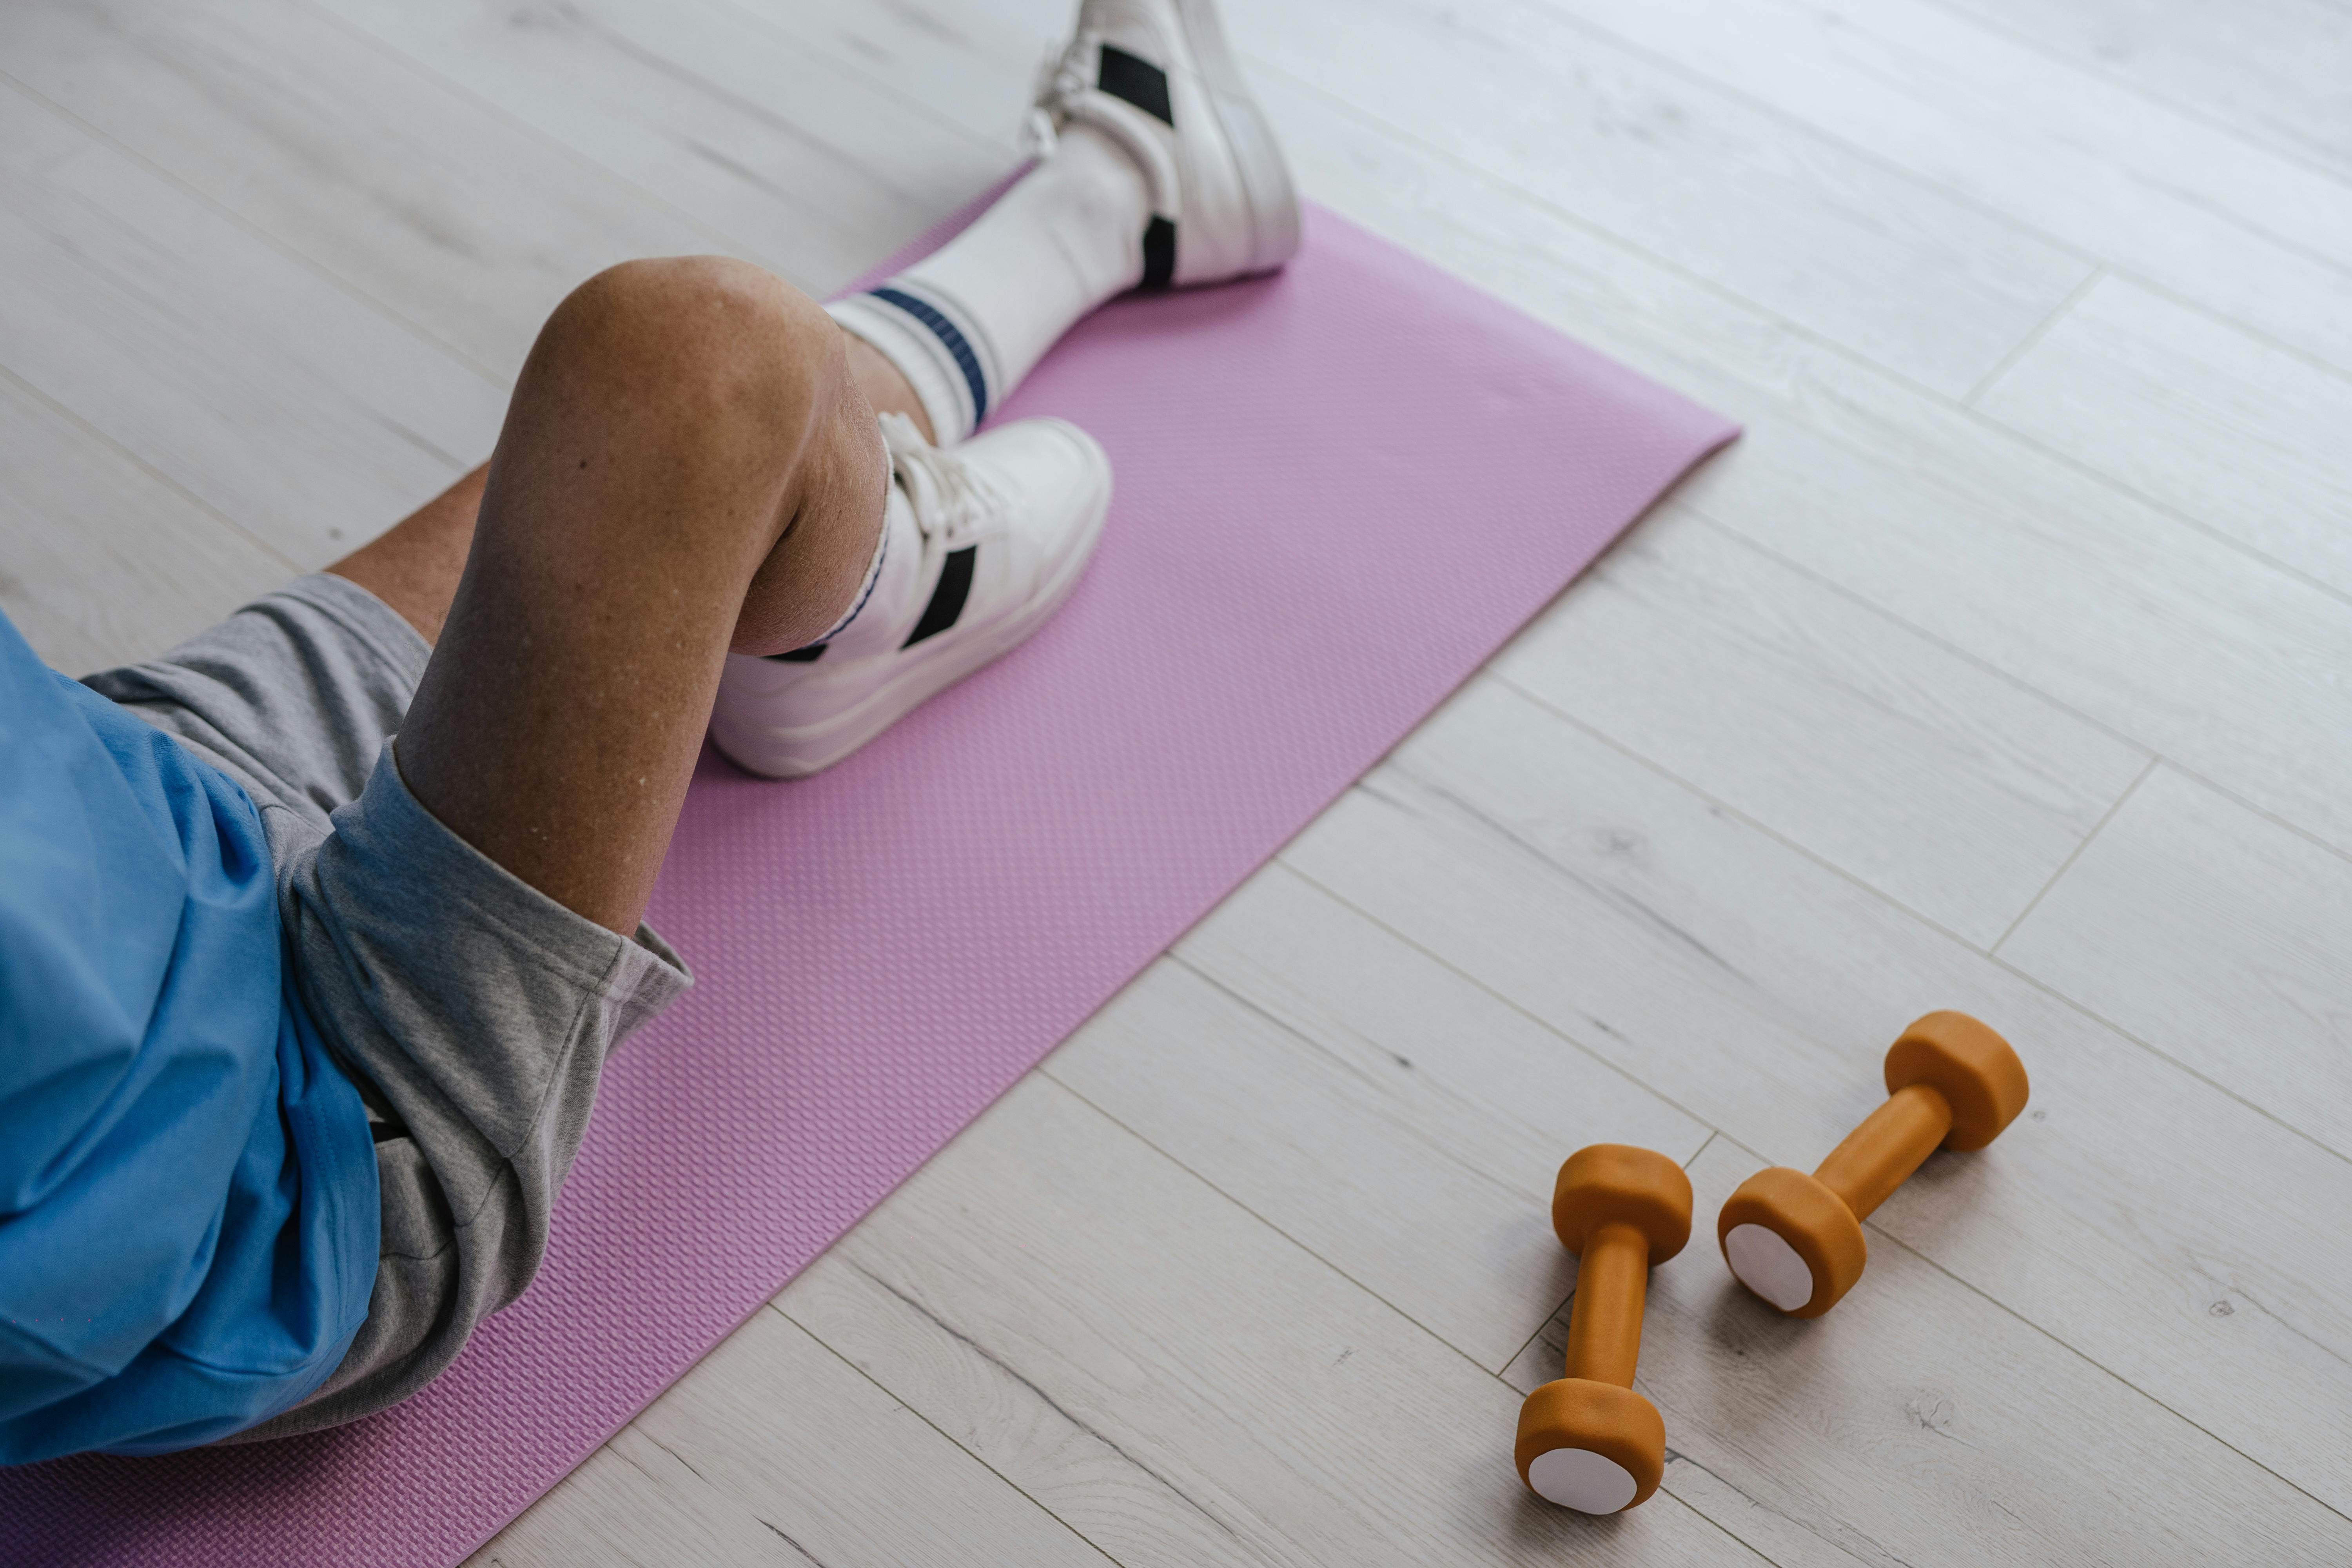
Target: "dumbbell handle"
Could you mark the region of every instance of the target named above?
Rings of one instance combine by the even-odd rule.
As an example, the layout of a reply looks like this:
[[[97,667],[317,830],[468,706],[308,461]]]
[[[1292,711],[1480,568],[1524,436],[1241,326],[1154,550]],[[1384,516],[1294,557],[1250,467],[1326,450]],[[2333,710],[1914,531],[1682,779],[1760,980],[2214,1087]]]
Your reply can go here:
[[[1944,1140],[1952,1127],[1953,1112],[1944,1095],[1930,1085],[1914,1082],[1894,1093],[1835,1148],[1815,1171],[1815,1178],[1841,1199],[1858,1220],[1865,1218],[1910,1175]]]
[[[1613,1223],[1600,1226],[1585,1238],[1572,1304],[1565,1358],[1565,1376],[1631,1388],[1635,1374],[1649,1266],[1649,1243],[1643,1233],[1630,1224]]]

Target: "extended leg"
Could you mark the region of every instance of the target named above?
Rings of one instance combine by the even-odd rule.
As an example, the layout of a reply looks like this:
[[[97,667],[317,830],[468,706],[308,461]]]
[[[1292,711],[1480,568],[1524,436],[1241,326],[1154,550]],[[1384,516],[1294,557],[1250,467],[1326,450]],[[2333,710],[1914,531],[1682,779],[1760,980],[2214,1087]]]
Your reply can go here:
[[[1216,282],[1278,268],[1298,246],[1298,211],[1287,169],[1226,43],[1214,6],[1202,0],[1082,0],[1076,33],[1039,95],[1036,119],[1057,128],[1040,163],[956,239],[877,288],[834,302],[832,312],[861,342],[860,366],[886,360],[918,405],[906,411],[929,437],[946,444],[964,440],[1014,389],[1058,338],[1085,315],[1125,289]]]
[[[637,925],[677,818],[728,652],[782,652],[823,635],[856,598],[879,538],[887,471],[874,414],[848,374],[841,334],[815,304],[764,271],[740,262],[701,258],[628,263],[585,283],[550,319],[523,369],[494,458],[479,485],[478,522],[466,527],[473,478],[333,570],[379,593],[437,645],[395,746],[403,776],[422,804],[472,846],[560,902],[619,932]],[[471,542],[443,624],[434,615],[461,540]]]

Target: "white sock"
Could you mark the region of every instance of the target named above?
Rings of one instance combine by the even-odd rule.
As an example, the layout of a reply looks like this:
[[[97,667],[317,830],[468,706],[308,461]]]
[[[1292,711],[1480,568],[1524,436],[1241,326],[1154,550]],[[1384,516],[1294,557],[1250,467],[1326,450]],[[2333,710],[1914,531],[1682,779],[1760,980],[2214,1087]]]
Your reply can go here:
[[[875,566],[859,598],[838,626],[819,641],[832,646],[835,658],[856,658],[897,647],[920,608],[915,603],[922,570],[922,542],[908,497],[894,479],[887,489],[882,533]]]
[[[804,646],[814,647],[826,643],[840,636],[863,616],[876,598],[890,563],[892,526],[888,503],[886,500],[886,510],[876,545],[856,594],[852,598],[849,605],[829,629]],[[889,500],[899,500],[894,483],[887,491]]]
[[[1026,376],[1049,348],[1082,317],[1143,279],[1144,236],[1152,216],[1145,177],[1132,157],[1107,134],[1090,125],[1076,122],[1062,130],[1053,153],[955,240],[885,284],[828,307],[837,322],[882,353],[913,385],[941,446],[961,439]]]

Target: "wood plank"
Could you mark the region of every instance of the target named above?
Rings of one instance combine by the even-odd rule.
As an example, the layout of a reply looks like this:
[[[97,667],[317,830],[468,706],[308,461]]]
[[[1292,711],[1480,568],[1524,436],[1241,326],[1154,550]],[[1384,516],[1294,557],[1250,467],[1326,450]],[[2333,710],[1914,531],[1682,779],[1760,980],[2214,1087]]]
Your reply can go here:
[[[1878,1212],[1876,1225],[1944,1269],[2332,1507],[2352,1505],[2352,1458],[2340,1439],[2352,1369],[2352,1249],[2330,1217],[2352,1204],[2352,1166],[2092,1019],[2042,988],[1635,763],[1488,679],[1478,681],[1283,855],[1299,871],[1769,1159],[1809,1169],[1883,1098],[1878,1062],[1910,1017],[1941,1005],[1974,1012],[2015,1039],[2033,1078],[2032,1107],[1982,1154],[1936,1156]]]
[[[132,0],[24,0],[0,7],[0,69],[283,247],[453,347],[499,380],[511,375],[547,314],[570,289],[600,268],[634,257],[712,250],[724,243],[714,232],[606,174],[297,0],[197,0],[161,6]]]
[[[1237,8],[1231,19],[1238,45],[1261,60],[1377,119],[1406,113],[1411,135],[1549,204],[1931,387],[1958,395],[1989,373],[2091,273],[2090,261],[1865,155],[1529,5],[1498,3],[1467,14],[1436,0],[1297,0],[1285,5]]]
[[[2158,767],[2002,946],[2004,958],[2080,1004],[2341,1153],[2352,1155],[2352,863],[2169,769]]]
[[[2352,370],[2352,186],[1951,14],[1933,0],[1508,0],[1577,18],[1604,37],[1645,49],[1800,124],[1868,153],[1985,211],[2009,215],[2038,234],[2177,291],[2290,345]],[[1940,291],[1923,283],[1922,303]]]
[[[2352,594],[2352,541],[2343,522],[2352,512],[2352,455],[2342,437],[2352,422],[2352,378],[2332,373],[2126,280],[2110,277],[2100,283],[1978,400],[1993,417],[2248,546],[2347,594]]]
[[[2149,754],[1786,566],[1689,511],[1671,507],[1648,519],[1492,665],[1503,679],[1763,824],[1889,897],[1982,946],[1997,941],[2146,766]]]
[[[591,1562],[602,1568],[671,1568],[685,1563],[699,1568],[810,1568],[813,1560],[697,1477],[686,1464],[633,1428],[625,1428],[467,1560],[467,1568],[573,1568]]]
[[[326,8],[435,72],[728,237],[729,247],[818,295],[829,294],[994,181],[1014,161],[1008,137],[989,142],[893,89],[864,62],[717,0],[593,0],[523,12],[487,0],[320,0]],[[999,120],[1016,124],[1024,83],[1007,81]]]
[[[1645,1142],[1689,1158],[1710,1134],[1706,1127],[1287,872],[1274,868],[1235,895],[1182,944],[1183,962],[1158,963],[1049,1060],[1048,1073],[1480,1365],[1499,1372],[1567,1291],[1565,1264],[1544,1220],[1558,1165],[1568,1151],[1604,1138]]]
[[[2352,805],[2339,782],[2352,773],[2352,697],[2335,675],[2352,657],[2352,614],[2336,595],[2307,585],[1983,418],[1825,348],[1813,336],[1707,289],[1528,201],[1496,201],[1500,187],[1318,96],[1276,82],[1266,100],[1310,189],[1339,210],[1551,323],[1747,423],[1747,435],[1682,486],[1678,500],[1805,572],[2340,847],[2352,847]]]
[[[700,1536],[751,1563],[908,1564],[908,1568],[998,1568],[1010,1563],[1045,1568],[1104,1568],[1101,1553],[776,1311],[761,1310],[631,1423],[606,1448],[634,1474],[616,1476],[612,1465],[563,1484],[478,1555],[483,1559],[601,1563],[642,1552],[649,1563],[702,1562],[683,1544]],[[529,1554],[507,1547],[507,1536],[529,1543]],[[607,1483],[618,1479],[626,1490],[617,1499]]]
[[[1780,1563],[2095,1563],[2322,1560],[2341,1554],[2348,1525],[2209,1436],[1965,1287],[1885,1234],[1872,1234],[1869,1272],[1829,1316],[1811,1323],[1782,1317],[1735,1285],[1716,1247],[1711,1218],[1737,1184],[1765,1161],[1718,1138],[1690,1167],[1700,1223],[1685,1252],[1652,1272],[1636,1386],[1658,1406],[1668,1428],[1667,1487],[1701,1507],[1718,1497],[1738,1498],[1742,1538]],[[1506,1376],[1524,1391],[1561,1374],[1566,1314],[1555,1318]]]
[[[6,375],[0,375],[0,608],[46,663],[72,675],[157,655],[292,575],[292,568]],[[5,312],[11,289],[0,289],[0,312]]]
[[[878,5],[824,0],[730,0],[750,15],[835,58],[862,63],[872,84],[899,103],[943,117],[974,136],[1011,153],[1020,146],[1020,132],[1042,63],[1057,56],[1069,39],[1076,6],[1067,0],[896,0]]]
[[[21,92],[0,84],[0,265],[10,283],[0,294],[0,363],[304,570],[323,565],[394,521],[488,454],[504,411],[504,392],[473,370]]]
[[[1510,1465],[1517,1394],[1047,1079],[1026,1079],[780,1297],[781,1309],[1129,1568],[1213,1564],[1450,1564],[1758,1561],[1671,1498],[1601,1529],[1526,1493]]]
[[[2352,176],[2352,103],[2341,88],[2352,66],[2352,13],[2335,0],[2236,0],[2222,7],[2199,0],[1945,0],[1951,8],[2061,55],[2091,70],[2321,163],[2340,177]]]

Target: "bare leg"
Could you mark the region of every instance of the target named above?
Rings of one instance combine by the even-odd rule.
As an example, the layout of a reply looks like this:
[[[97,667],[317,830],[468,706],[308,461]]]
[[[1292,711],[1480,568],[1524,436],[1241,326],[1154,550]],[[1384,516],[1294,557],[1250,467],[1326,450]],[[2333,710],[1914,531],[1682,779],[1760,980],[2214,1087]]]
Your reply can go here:
[[[727,652],[783,652],[820,636],[851,604],[875,549],[888,475],[872,408],[851,374],[843,334],[812,300],[748,263],[693,258],[625,264],[590,280],[557,309],[525,363],[492,463],[332,570],[379,594],[437,645],[396,743],[402,776],[422,803],[461,837],[541,891],[617,932],[636,928],[677,819]]]
[[[404,617],[430,643],[437,642],[460,582],[472,542],[490,465],[478,465],[438,496],[389,531],[326,569],[368,588]]]

